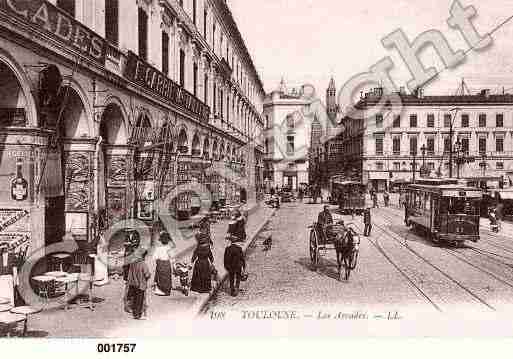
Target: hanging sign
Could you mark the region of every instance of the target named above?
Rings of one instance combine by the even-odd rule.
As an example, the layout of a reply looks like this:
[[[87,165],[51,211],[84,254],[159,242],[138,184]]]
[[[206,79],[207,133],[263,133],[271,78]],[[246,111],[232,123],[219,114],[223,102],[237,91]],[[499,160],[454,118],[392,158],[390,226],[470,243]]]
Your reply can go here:
[[[21,18],[39,29],[43,29],[68,47],[73,48],[89,59],[103,65],[105,64],[106,50],[107,44],[105,40],[69,15],[47,1],[41,0],[0,0],[0,10],[14,16]]]

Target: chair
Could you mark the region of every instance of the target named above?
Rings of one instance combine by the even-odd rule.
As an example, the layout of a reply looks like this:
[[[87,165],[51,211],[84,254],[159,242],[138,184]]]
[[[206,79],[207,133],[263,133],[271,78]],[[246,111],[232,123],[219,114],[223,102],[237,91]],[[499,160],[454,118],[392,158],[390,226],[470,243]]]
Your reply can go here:
[[[38,288],[38,295],[41,297],[42,301],[48,303],[49,301],[49,297],[52,286],[54,284],[55,278],[56,277],[54,277],[43,275],[39,276],[32,277],[32,279],[37,282]]]
[[[53,268],[61,272],[64,272],[63,268],[63,264],[66,260],[70,258],[71,256],[70,254],[62,253],[57,253],[59,254],[54,254],[51,256],[54,261],[55,265],[56,263],[57,268]]]

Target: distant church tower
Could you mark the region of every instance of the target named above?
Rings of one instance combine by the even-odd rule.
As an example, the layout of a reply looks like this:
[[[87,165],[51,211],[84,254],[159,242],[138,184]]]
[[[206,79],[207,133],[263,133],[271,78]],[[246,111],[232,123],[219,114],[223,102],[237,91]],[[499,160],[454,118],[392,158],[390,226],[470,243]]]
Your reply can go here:
[[[332,77],[329,84],[326,94],[326,105],[327,115],[329,119],[333,122],[335,121],[339,108],[337,104],[337,96],[336,94],[337,92],[334,78]]]

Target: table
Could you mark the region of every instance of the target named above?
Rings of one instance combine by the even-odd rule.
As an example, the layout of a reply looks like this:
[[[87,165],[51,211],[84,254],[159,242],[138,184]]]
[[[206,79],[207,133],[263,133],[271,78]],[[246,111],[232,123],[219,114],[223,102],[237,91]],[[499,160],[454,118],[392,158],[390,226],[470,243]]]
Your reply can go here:
[[[55,277],[54,277],[42,275],[40,276],[31,277],[34,281],[39,282],[40,286],[38,293],[42,298],[46,298],[46,302],[50,301],[49,300],[49,291],[51,283],[55,281]]]
[[[75,274],[68,274],[64,277],[60,277],[55,279],[56,283],[58,283],[65,286],[64,299],[65,301],[64,310],[67,310],[69,307],[70,295],[70,291],[71,287],[70,284],[76,283],[75,287],[76,289],[76,296],[78,296],[78,282],[79,278],[78,274],[74,275]]]
[[[13,329],[11,328],[17,326],[18,323],[22,322],[26,322],[26,318],[24,315],[9,313],[11,312],[3,312],[5,313],[0,313],[0,327],[5,327],[2,329],[6,329],[7,333],[7,336],[10,337],[10,331]]]
[[[0,313],[3,312],[8,312],[14,307],[10,304],[1,304],[0,307]]]
[[[43,309],[39,308],[28,306],[22,306],[18,307],[15,307],[10,310],[10,313],[23,315],[25,317],[24,324],[23,335],[25,338],[27,331],[28,321],[29,315],[35,314],[41,312],[42,310]]]
[[[71,257],[71,255],[70,254],[62,253],[57,253],[59,254],[54,254],[50,256],[57,261],[58,261],[59,265],[59,268],[60,272],[64,272],[63,269],[63,261]]]
[[[67,276],[68,274],[67,272],[55,271],[51,272],[48,272],[43,275],[46,276],[52,277],[56,278],[62,278]]]

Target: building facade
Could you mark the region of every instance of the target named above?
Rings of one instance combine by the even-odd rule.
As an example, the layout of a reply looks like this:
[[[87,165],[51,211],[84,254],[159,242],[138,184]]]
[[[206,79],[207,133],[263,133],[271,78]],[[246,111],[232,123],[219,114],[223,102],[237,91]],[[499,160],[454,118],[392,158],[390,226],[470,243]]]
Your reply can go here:
[[[255,200],[255,188],[262,179],[262,144],[253,140],[263,129],[262,117],[264,94],[263,86],[228,6],[224,0],[72,0],[32,1],[0,1],[0,124],[2,139],[0,190],[1,242],[14,244],[28,240],[32,249],[60,241],[67,232],[77,239],[91,240],[99,229],[106,228],[124,219],[136,218],[154,226],[159,220],[159,201],[178,187],[182,192],[172,199],[170,209],[176,215],[190,216],[199,188],[207,188],[212,201],[236,200],[239,187],[248,185],[248,199]]]
[[[384,94],[382,89],[377,88],[362,97],[356,108],[362,111],[363,115],[358,118],[344,117],[343,124],[347,129],[337,139],[343,144],[338,158],[346,175],[356,177],[370,187],[383,190],[396,181],[410,181],[421,176],[440,177],[456,177],[464,179],[479,178],[499,178],[504,185],[510,183],[513,175],[513,95],[491,95],[488,89],[476,95],[444,96],[424,96],[421,89],[414,94],[399,93],[392,95]],[[385,108],[374,114],[376,104],[382,100],[382,96],[386,97]]]
[[[264,102],[264,118],[266,125],[266,133],[264,147],[265,156],[264,167],[264,177],[272,186],[292,188],[296,190],[300,184],[309,182],[309,154],[311,134],[311,126],[310,107],[312,100],[304,96],[303,89],[287,89],[283,79],[279,88],[267,95]]]

